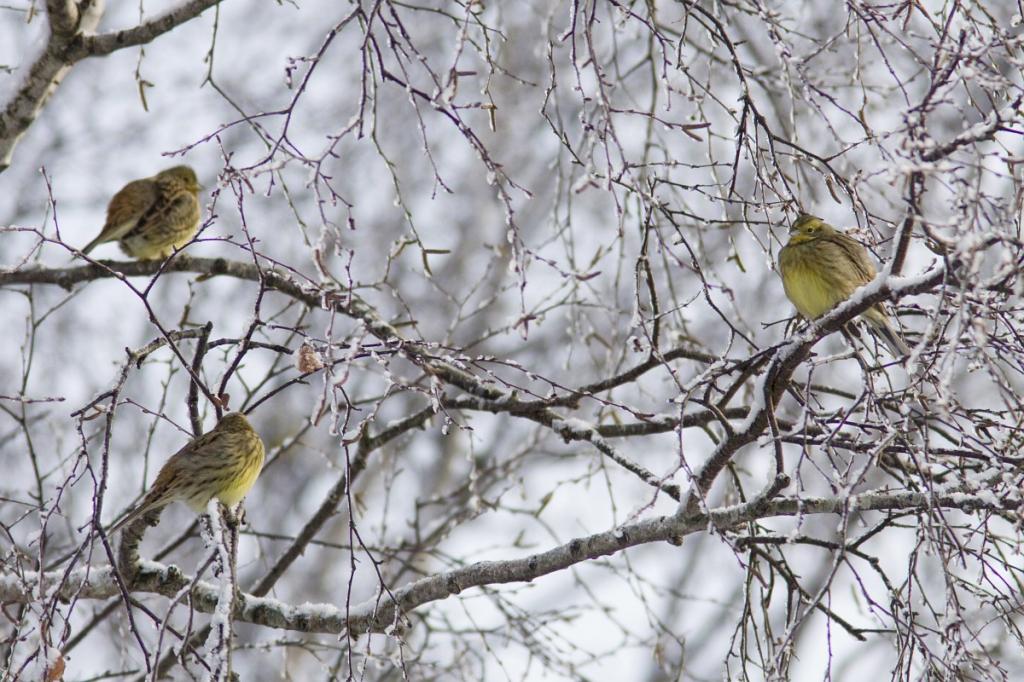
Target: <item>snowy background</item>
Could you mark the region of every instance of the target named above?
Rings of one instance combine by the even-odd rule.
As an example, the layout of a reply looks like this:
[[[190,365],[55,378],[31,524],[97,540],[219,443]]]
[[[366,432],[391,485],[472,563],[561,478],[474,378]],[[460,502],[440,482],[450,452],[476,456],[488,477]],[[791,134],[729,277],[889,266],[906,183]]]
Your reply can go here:
[[[62,651],[67,679],[142,678],[162,659],[173,678],[206,677],[209,652],[166,657],[210,617],[158,594],[138,593],[132,624],[122,598],[11,599],[27,571],[84,569],[109,563],[89,523],[99,497],[107,524],[145,490],[163,461],[190,438],[188,371],[166,345],[137,365],[126,356],[170,331],[213,326],[200,377],[246,411],[267,444],[270,462],[248,498],[237,566],[243,593],[265,576],[344,474],[353,477],[334,514],[267,595],[290,606],[349,608],[427,576],[489,560],[517,559],[678,509],[666,485],[688,491],[695,472],[763,400],[761,378],[773,350],[797,329],[774,267],[791,220],[803,209],[855,233],[882,262],[893,258],[899,225],[914,217],[903,276],[946,268],[957,275],[897,303],[917,378],[882,353],[832,334],[817,343],[776,410],[778,437],[765,428],[734,454],[705,501],[710,508],[745,502],[767,486],[780,447],[791,499],[963,488],[963,507],[933,500],[911,509],[779,516],[639,546],[524,581],[470,588],[411,610],[408,630],[351,637],[235,622],[233,665],[243,679],[484,679],[864,679],[868,676],[1008,678],[1024,673],[1017,624],[1020,588],[1015,511],[1020,433],[1021,98],[1020,17],[1009,4],[918,4],[595,2],[250,3],[228,0],[144,44],[77,62],[24,134],[0,183],[0,353],[0,578],[5,579],[2,663],[12,678],[32,678],[41,644]],[[183,162],[194,166],[203,185],[203,229],[185,253],[277,268],[319,296],[355,293],[421,353],[460,366],[478,382],[519,400],[557,399],[655,358],[648,371],[549,408],[577,430],[602,425],[618,455],[655,475],[655,485],[542,419],[500,405],[445,407],[469,393],[373,336],[362,321],[232,277],[179,272],[60,286],[24,283],[19,272],[80,267],[73,253],[100,231],[108,199],[126,182]],[[16,2],[0,10],[0,102],[12,102],[50,36],[45,8]],[[146,535],[141,555],[194,575],[207,556],[186,508],[174,505]],[[96,32],[124,30],[178,5],[109,3]],[[357,473],[351,469],[360,442],[427,408],[435,414],[368,453]],[[304,341],[330,366],[302,380],[292,355]],[[924,427],[903,408],[924,394],[939,417]],[[657,427],[682,415],[704,415],[687,427]],[[199,399],[205,429],[216,422],[212,405]],[[123,260],[110,243],[90,256]],[[190,361],[197,346],[192,337],[177,344]]]

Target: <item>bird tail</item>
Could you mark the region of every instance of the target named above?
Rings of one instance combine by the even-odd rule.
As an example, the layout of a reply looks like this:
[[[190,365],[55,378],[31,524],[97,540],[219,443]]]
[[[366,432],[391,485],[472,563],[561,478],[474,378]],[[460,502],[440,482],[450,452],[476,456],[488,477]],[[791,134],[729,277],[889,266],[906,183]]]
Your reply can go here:
[[[82,254],[87,254],[97,246],[105,241],[107,241],[100,236],[93,240],[83,248],[81,250]]]
[[[120,529],[132,521],[136,520],[139,516],[141,509],[137,509],[121,519],[106,529],[106,534],[110,536],[114,535]]]
[[[167,505],[171,501],[158,499],[151,501],[144,498],[140,504],[133,510],[106,530],[107,535],[111,536],[119,530],[124,527],[150,512],[161,509]]]
[[[896,331],[892,328],[886,319],[878,320],[867,317],[867,320],[874,335],[885,344],[895,358],[902,358],[910,355],[911,350]]]

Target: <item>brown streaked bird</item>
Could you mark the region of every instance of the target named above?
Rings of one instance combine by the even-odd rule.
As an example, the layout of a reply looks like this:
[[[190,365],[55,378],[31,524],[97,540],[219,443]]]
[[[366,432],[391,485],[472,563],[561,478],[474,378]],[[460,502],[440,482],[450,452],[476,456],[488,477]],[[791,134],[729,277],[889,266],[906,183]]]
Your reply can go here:
[[[778,264],[786,295],[801,315],[810,320],[820,317],[851,296],[855,290],[871,281],[876,275],[876,268],[864,246],[859,242],[814,216],[801,213],[789,231],[790,238],[779,254]],[[890,350],[897,358],[909,355],[910,349],[891,326],[888,315],[881,304],[876,304],[860,314],[871,330]]]
[[[214,429],[194,439],[169,458],[159,472],[153,484],[140,502],[106,532],[110,534],[150,512],[176,501],[182,501],[198,514],[203,513],[211,499],[216,498],[230,508],[240,502],[256,481],[264,464],[265,450],[263,442],[242,413],[232,412],[223,416]]]
[[[141,260],[163,259],[188,242],[197,231],[201,215],[198,194],[201,188],[192,167],[181,165],[164,170],[151,177],[132,181],[115,194],[108,205],[106,222],[99,235],[82,250],[86,255],[99,244],[118,240],[125,255]]]

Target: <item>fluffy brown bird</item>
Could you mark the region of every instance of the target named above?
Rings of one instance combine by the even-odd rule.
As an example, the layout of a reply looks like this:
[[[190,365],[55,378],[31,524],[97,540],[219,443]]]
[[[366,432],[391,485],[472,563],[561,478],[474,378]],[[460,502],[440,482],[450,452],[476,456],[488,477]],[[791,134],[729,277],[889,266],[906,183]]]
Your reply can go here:
[[[224,415],[214,429],[194,439],[169,458],[159,472],[153,484],[140,503],[107,531],[109,535],[142,516],[176,501],[182,501],[198,514],[203,513],[211,499],[217,498],[228,507],[236,505],[246,494],[258,478],[264,462],[265,450],[263,442],[242,413],[234,412]]]
[[[201,188],[193,168],[183,165],[167,169],[151,177],[132,181],[115,194],[108,205],[106,222],[99,235],[81,251],[87,254],[98,245],[106,242],[118,241],[124,254],[140,260],[163,259],[188,242],[197,231],[201,215],[198,194]]]
[[[789,241],[779,253],[779,269],[786,295],[802,316],[810,320],[820,317],[851,296],[855,290],[871,281],[876,275],[875,265],[862,244],[815,216],[801,214],[791,227]],[[860,314],[874,333],[898,359],[912,352],[891,325],[888,314],[879,303]]]

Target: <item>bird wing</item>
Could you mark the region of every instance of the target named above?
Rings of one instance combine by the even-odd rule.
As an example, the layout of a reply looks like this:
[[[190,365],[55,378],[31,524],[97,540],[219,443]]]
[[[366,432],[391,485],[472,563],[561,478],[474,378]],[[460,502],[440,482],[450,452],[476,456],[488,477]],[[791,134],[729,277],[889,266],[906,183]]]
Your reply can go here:
[[[150,488],[138,505],[106,531],[111,534],[152,510],[166,505],[175,500],[182,489],[181,482],[174,479],[184,474],[201,475],[203,467],[216,467],[224,447],[223,439],[224,431],[215,429],[189,441],[165,462]],[[184,459],[193,460],[188,466],[182,466],[179,461]],[[194,509],[199,513],[203,509]]]
[[[122,518],[107,529],[106,533],[111,534],[154,509],[163,507],[173,501],[174,479],[180,469],[175,460],[189,457],[195,446],[201,441],[208,438],[214,432],[210,432],[188,443],[168,459],[161,468],[155,480],[140,502],[127,513]]]
[[[184,226],[193,227],[200,217],[198,200],[195,195],[187,191],[181,191],[156,201],[151,204],[146,212],[138,217],[137,222],[123,237],[151,233],[155,225],[160,232],[175,232]]]
[[[884,304],[880,302],[867,310],[861,315],[868,321],[878,337],[887,345],[896,358],[909,355],[910,349],[895,330],[889,324],[889,314]],[[868,283],[876,276],[877,270],[866,249],[861,243],[844,234],[839,234],[838,244],[842,246],[849,256],[851,265],[862,280],[858,286]]]
[[[200,436],[191,440],[175,453],[170,459],[175,459],[190,458],[199,455],[206,455],[211,448],[211,444],[215,448],[217,447],[216,443],[220,438],[222,432],[215,428]]]
[[[837,231],[834,242],[847,254],[851,265],[860,279],[858,286],[871,281],[875,277],[877,270],[866,249],[861,243],[845,234]]]
[[[99,238],[103,241],[116,241],[132,230],[138,222],[156,203],[158,196],[157,184],[150,179],[141,179],[129,183],[113,196],[108,206],[106,222]]]

